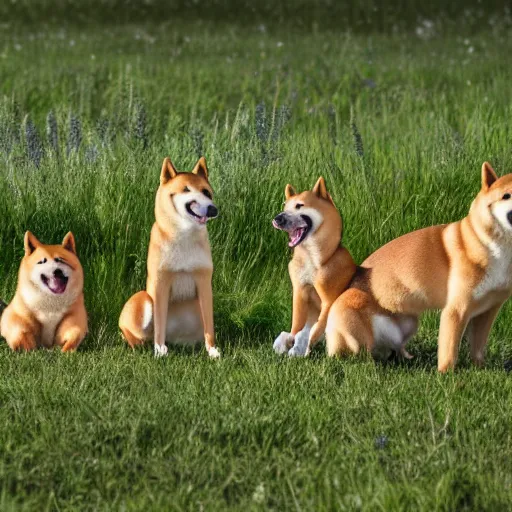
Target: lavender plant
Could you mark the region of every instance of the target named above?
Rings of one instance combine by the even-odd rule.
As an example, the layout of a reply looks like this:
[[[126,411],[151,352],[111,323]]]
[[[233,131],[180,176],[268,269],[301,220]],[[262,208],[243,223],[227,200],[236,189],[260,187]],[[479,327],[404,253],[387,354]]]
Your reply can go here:
[[[82,141],[82,128],[80,120],[75,115],[71,114],[70,117],[69,130],[67,144],[67,154],[69,157],[72,152],[78,152]]]
[[[350,124],[352,132],[354,143],[354,148],[357,155],[362,158],[364,157],[364,150],[362,137],[357,126],[354,112],[353,107],[351,107],[350,114]]]
[[[46,122],[46,134],[47,142],[48,146],[54,155],[58,156],[59,152],[58,135],[58,127],[56,118],[54,112],[50,111],[47,115]]]
[[[43,145],[37,129],[35,125],[29,116],[26,116],[25,121],[25,129],[26,149],[28,158],[32,161],[36,168],[39,168],[40,166],[43,155]]]

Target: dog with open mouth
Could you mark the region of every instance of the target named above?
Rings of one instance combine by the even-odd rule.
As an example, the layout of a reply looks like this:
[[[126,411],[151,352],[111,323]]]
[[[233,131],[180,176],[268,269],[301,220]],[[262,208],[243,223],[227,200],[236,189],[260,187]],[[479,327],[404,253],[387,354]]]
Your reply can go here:
[[[218,216],[218,210],[213,201],[213,191],[208,179],[208,171],[205,158],[201,157],[191,172],[178,172],[169,158],[164,158],[155,205],[155,221],[151,233],[148,253],[146,290],[138,292],[127,301],[120,315],[119,326],[124,337],[131,347],[142,344],[153,337],[155,356],[167,355],[166,341],[173,343],[197,343],[203,339],[209,356],[215,358],[221,357],[215,344],[213,311],[212,280],[213,266],[206,222]]]
[[[324,179],[320,177],[311,191],[306,191],[298,194],[291,185],[287,185],[285,191],[286,200],[284,210],[273,219],[273,226],[288,233],[289,239],[288,245],[293,249],[293,257],[289,264],[289,272],[293,289],[292,327],[290,332],[281,332],[274,343],[274,350],[278,353],[287,353],[291,356],[302,356],[307,354],[324,333],[330,307],[349,284],[356,270],[356,266],[349,251],[341,244],[343,226],[341,217],[326,187]]]
[[[327,352],[333,356],[359,352],[361,348],[382,355],[394,351],[406,357],[411,358],[405,348],[407,343],[416,333],[421,315],[428,310],[441,310],[438,344],[438,371],[443,373],[455,367],[462,337],[466,331],[472,360],[478,367],[483,364],[489,333],[501,307],[512,294],[512,173],[499,178],[489,163],[484,162],[481,171],[481,188],[471,205],[468,215],[458,222],[427,227],[398,237],[377,250],[363,262],[350,286],[336,301],[331,308],[326,329]]]
[[[3,312],[0,321],[0,333],[6,340],[11,349],[28,351],[41,347],[49,348],[57,345],[65,352],[76,350],[87,334],[87,318],[83,293],[83,270],[77,255],[74,236],[71,232],[65,236],[61,245],[44,245],[31,232],[26,231],[24,242],[25,253],[20,266],[16,292],[12,301]]]

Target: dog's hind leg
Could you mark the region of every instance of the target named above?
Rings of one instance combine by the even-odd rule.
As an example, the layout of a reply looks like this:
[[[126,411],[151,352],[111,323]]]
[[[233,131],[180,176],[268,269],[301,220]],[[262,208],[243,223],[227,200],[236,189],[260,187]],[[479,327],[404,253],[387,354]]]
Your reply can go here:
[[[132,348],[142,344],[153,336],[153,301],[150,295],[145,291],[140,291],[131,297],[124,306],[119,319],[119,327],[125,339]]]
[[[374,342],[372,327],[367,317],[367,312],[364,307],[368,301],[365,293],[357,289],[349,289],[340,296],[332,307],[329,313],[326,329],[326,343],[328,356],[340,356],[350,354],[358,354],[361,348],[365,348],[371,352]]]

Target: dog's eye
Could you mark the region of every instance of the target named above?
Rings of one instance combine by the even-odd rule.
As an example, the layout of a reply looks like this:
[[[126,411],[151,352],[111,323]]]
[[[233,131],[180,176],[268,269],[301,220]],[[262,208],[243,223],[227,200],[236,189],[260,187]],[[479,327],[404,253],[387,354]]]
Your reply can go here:
[[[43,264],[47,262],[47,260],[45,257],[44,259],[38,262],[37,264]]]
[[[296,204],[295,208],[298,209],[302,208],[303,206],[303,204]]]
[[[511,194],[509,193],[505,193],[507,194],[504,194],[502,198],[503,200],[507,200],[511,198]]]
[[[183,190],[183,192],[190,192],[190,190],[186,185]]]
[[[208,189],[203,189],[202,192],[204,195],[210,199],[212,198],[212,195]]]

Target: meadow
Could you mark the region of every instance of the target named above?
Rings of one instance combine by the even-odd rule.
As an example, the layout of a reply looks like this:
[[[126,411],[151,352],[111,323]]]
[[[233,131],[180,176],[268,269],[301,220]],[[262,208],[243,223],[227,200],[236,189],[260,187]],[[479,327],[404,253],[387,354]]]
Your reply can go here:
[[[321,345],[306,361],[279,357],[272,352],[273,338],[291,324],[291,303],[286,236],[272,229],[271,220],[282,208],[285,184],[309,189],[321,174],[344,218],[343,242],[358,262],[389,240],[413,229],[463,218],[480,187],[480,164],[487,159],[500,175],[512,171],[511,17],[509,11],[481,18],[476,30],[473,14],[456,20],[422,18],[409,26],[365,31],[259,23],[247,24],[187,19],[158,23],[68,25],[1,23],[0,31],[0,296],[8,302],[13,294],[27,228],[45,242],[57,243],[72,229],[86,276],[85,294],[91,332],[76,354],[45,351],[16,355],[0,343],[0,510],[509,510],[512,499],[512,350],[511,303],[504,306],[492,331],[484,370],[472,368],[464,341],[456,373],[436,374],[438,314],[428,314],[409,348],[415,360],[377,364],[367,357],[327,360]],[[213,281],[217,340],[224,358],[209,361],[203,349],[171,348],[166,359],[155,359],[150,346],[132,352],[121,339],[116,326],[123,303],[145,285],[146,254],[162,157],[169,155],[179,169],[190,170],[200,154],[206,156],[220,216],[208,224],[215,268]]]

